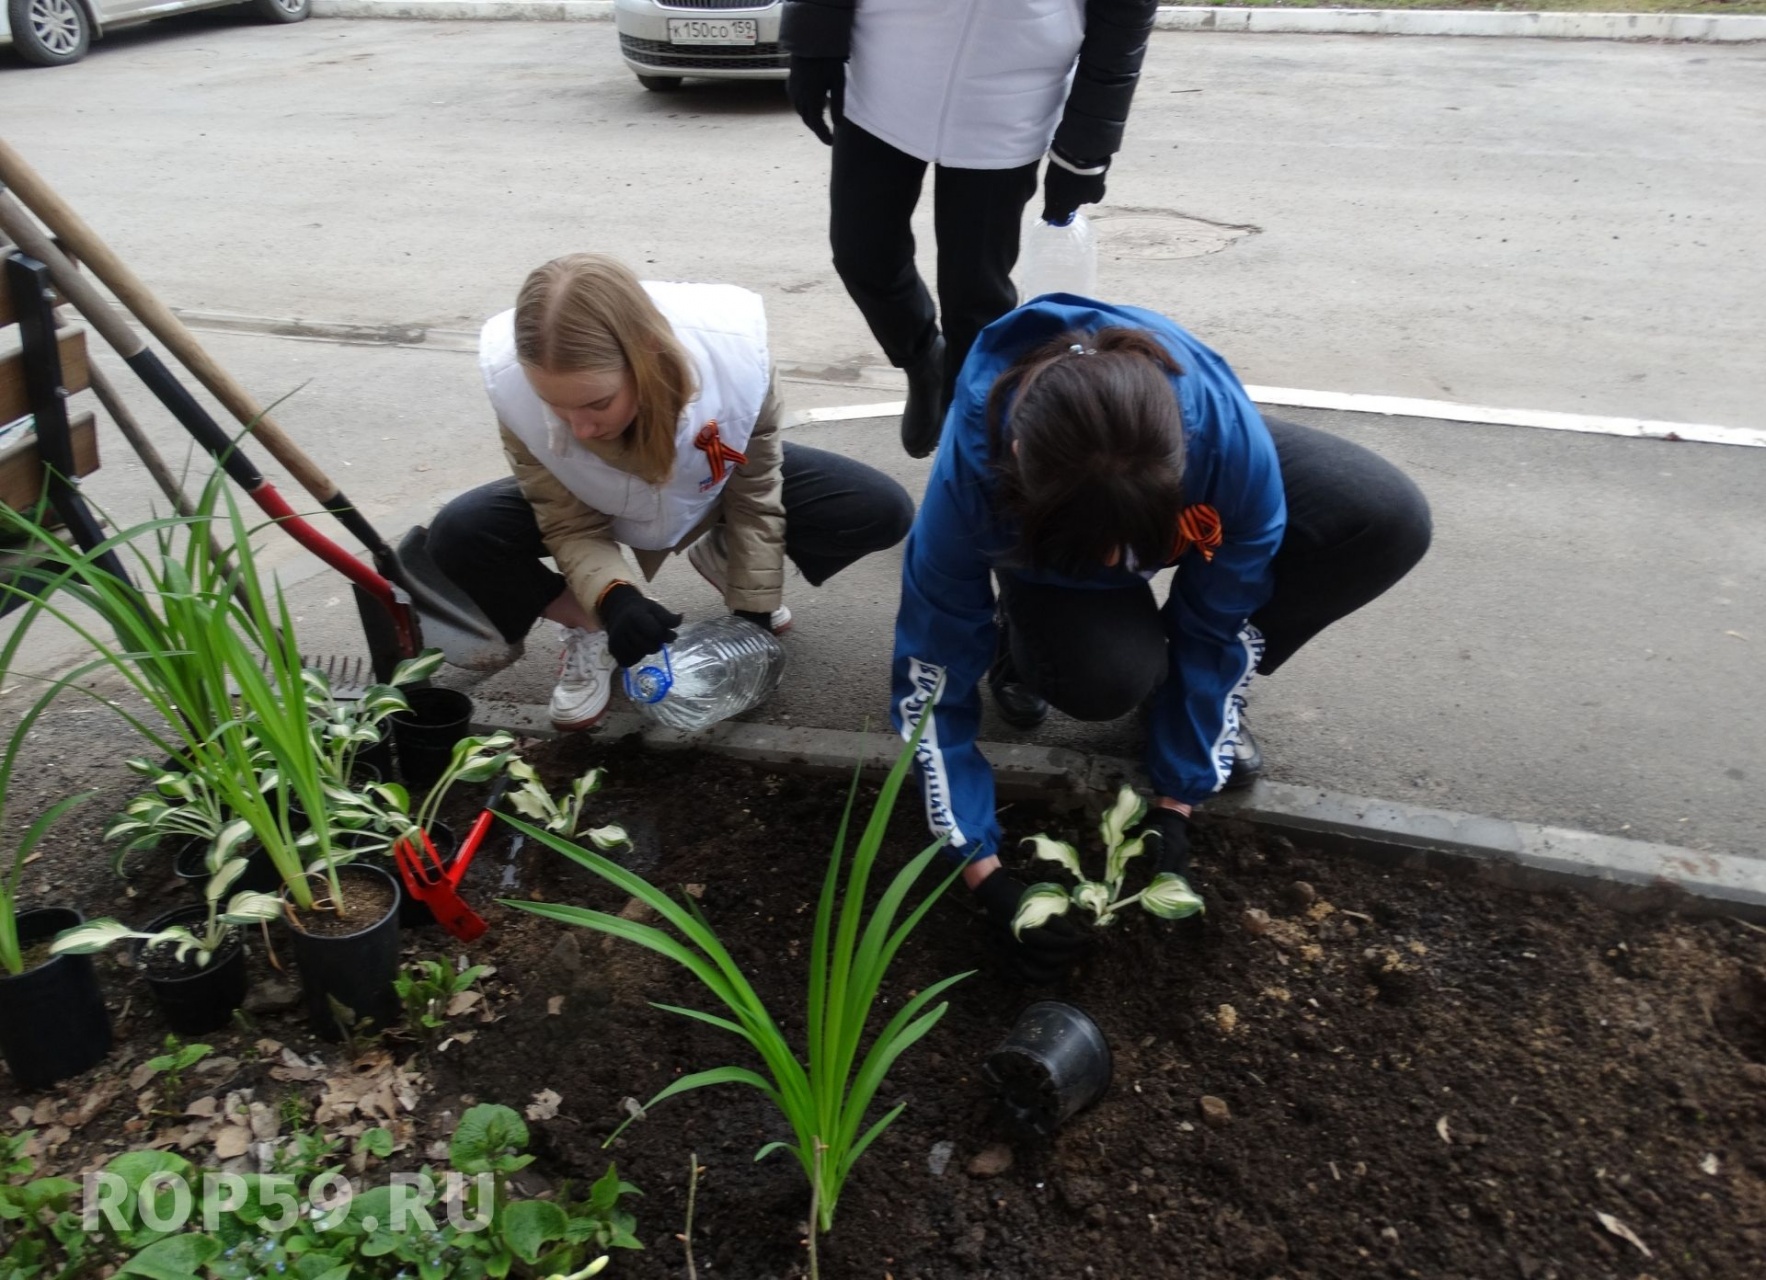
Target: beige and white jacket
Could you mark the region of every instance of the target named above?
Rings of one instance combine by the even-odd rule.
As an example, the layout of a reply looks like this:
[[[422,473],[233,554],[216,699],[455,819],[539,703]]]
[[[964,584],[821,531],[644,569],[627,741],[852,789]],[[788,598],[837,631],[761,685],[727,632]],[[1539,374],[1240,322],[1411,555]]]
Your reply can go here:
[[[771,612],[782,597],[784,520],[778,397],[766,345],[765,318],[758,295],[732,286],[644,283],[693,361],[699,392],[684,409],[677,429],[675,466],[660,486],[635,475],[625,440],[579,442],[533,391],[514,353],[512,311],[490,319],[480,334],[480,367],[498,419],[503,447],[524,496],[533,507],[542,537],[578,601],[590,608],[611,583],[631,577],[621,547],[629,546],[645,579],[721,521],[730,557],[726,604],[734,610]],[[717,443],[744,460],[719,462],[706,448],[709,424],[715,424]]]

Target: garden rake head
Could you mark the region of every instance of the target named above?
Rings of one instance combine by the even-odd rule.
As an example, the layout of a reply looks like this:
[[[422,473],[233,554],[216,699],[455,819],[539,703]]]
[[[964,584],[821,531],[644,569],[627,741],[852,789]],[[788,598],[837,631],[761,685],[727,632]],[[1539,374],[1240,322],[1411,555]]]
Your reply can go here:
[[[408,839],[395,842],[394,855],[405,889],[428,907],[440,925],[461,941],[473,941],[487,930],[487,923],[459,896],[458,887],[494,820],[494,810],[506,792],[510,781],[506,775],[497,782],[451,864],[445,865],[426,831],[419,831],[421,850]]]

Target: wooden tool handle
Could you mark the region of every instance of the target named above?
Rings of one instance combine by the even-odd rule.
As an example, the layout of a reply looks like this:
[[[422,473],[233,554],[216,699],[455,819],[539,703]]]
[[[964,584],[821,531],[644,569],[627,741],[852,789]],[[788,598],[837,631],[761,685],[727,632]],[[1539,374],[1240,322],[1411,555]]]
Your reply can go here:
[[[322,502],[337,498],[338,488],[274,422],[237,381],[207,354],[180,319],[166,307],[59,195],[40,177],[4,139],[0,139],[0,180],[112,293],[226,408],[240,424],[247,427],[310,495]]]

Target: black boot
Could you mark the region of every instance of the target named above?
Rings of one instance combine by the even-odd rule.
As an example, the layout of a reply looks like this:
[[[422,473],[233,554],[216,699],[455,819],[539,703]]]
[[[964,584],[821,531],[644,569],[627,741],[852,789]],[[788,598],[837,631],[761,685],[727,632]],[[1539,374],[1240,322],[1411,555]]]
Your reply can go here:
[[[1223,785],[1223,790],[1235,790],[1250,787],[1262,776],[1264,768],[1262,752],[1241,711],[1237,736],[1233,745],[1234,759],[1227,779]]]
[[[911,458],[923,458],[932,453],[938,444],[945,412],[945,343],[942,335],[937,335],[926,352],[904,369],[908,380],[906,403],[901,421],[901,438],[904,449]]]
[[[1002,717],[1009,725],[1021,729],[1035,729],[1047,718],[1049,703],[1030,686],[1022,682],[1012,661],[1006,621],[1002,616],[999,620],[999,637],[995,660],[987,673],[987,684]]]

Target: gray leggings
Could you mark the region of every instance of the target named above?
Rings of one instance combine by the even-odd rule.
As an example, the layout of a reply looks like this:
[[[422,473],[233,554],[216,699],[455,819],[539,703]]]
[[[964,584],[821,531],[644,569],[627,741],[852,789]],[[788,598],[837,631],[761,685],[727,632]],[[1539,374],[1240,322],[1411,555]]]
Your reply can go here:
[[[542,561],[549,556],[532,509],[512,476],[480,486],[451,501],[436,517],[429,530],[428,548],[437,566],[470,596],[511,643],[521,640],[546,608],[567,588],[566,579]],[[829,451],[787,442],[783,445],[781,471],[786,522],[784,551],[812,585],[818,585],[867,554],[893,546],[906,536],[914,515],[913,501],[899,484],[876,469]]]
[[[1433,527],[1427,501],[1412,481],[1391,464],[1365,448],[1316,429],[1265,418],[1278,455],[1287,508],[1286,534],[1273,562],[1274,594],[1250,619],[1266,640],[1259,672],[1270,674],[1324,628],[1372,601],[1404,577],[1428,550]],[[1134,710],[1164,682],[1168,672],[1167,627],[1150,586],[1088,590],[1027,583],[1001,572],[1000,595],[1014,667],[1019,678],[1068,715],[1081,720],[1110,720]]]

